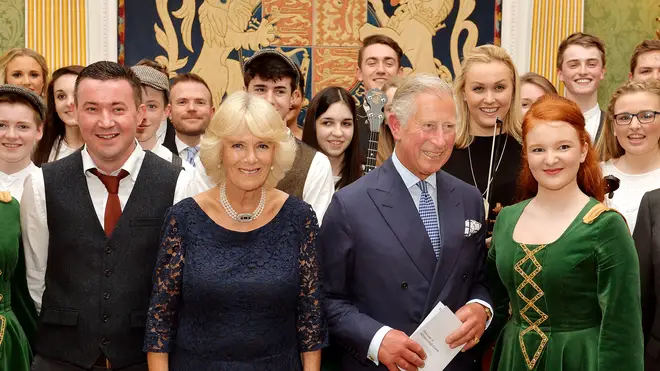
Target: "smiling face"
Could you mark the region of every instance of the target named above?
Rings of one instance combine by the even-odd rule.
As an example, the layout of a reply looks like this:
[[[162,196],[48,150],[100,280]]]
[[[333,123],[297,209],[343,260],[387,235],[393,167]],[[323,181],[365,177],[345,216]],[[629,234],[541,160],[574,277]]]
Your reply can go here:
[[[384,44],[372,44],[365,48],[363,52],[361,65],[357,69],[357,79],[363,83],[366,91],[376,88],[381,90],[383,85],[393,77],[402,73],[402,69],[399,64],[398,57],[394,49]]]
[[[136,138],[141,142],[145,142],[154,137],[161,124],[168,116],[170,107],[165,101],[163,91],[158,90],[148,86],[142,85],[142,102],[146,107],[146,111],[144,117],[137,127],[137,133]]]
[[[532,104],[542,96],[546,94],[545,90],[544,90],[539,86],[533,83],[523,83],[521,86],[521,106],[523,116],[528,111]]]
[[[561,68],[558,72],[560,80],[564,83],[569,94],[573,96],[589,96],[597,93],[600,82],[604,77],[605,68],[602,62],[602,57],[600,51],[595,47],[591,47],[587,48],[580,45],[570,45],[564,52]]]
[[[74,94],[75,82],[78,75],[71,74],[67,74],[58,78],[53,84],[55,107],[57,113],[61,120],[68,126],[77,126],[76,118],[74,113],[75,111]]]
[[[292,109],[293,102],[301,98],[298,90],[291,92],[291,78],[285,76],[277,80],[266,80],[257,75],[249,83],[247,89],[248,93],[258,96],[270,103],[278,112],[284,121]]]
[[[627,154],[638,155],[642,155],[652,151],[657,151],[660,138],[660,115],[656,115],[653,122],[646,124],[641,124],[637,118],[633,117],[629,125],[619,125],[613,123],[616,138]],[[614,116],[624,113],[636,114],[641,111],[660,111],[660,96],[649,92],[637,92],[623,95],[617,99],[614,105]]]
[[[201,136],[208,126],[215,111],[211,103],[211,94],[204,84],[194,81],[183,81],[174,85],[171,90],[171,119],[176,132],[190,136]]]
[[[489,63],[474,63],[466,74],[466,80],[464,90],[464,98],[467,104],[470,116],[470,130],[472,135],[477,136],[489,136],[493,135],[493,129],[496,124],[496,118],[504,119],[509,111],[514,92],[513,74],[506,64],[500,61],[493,61]]]
[[[580,165],[586,158],[588,147],[587,143],[580,143],[578,133],[569,123],[561,121],[543,122],[534,123],[534,127],[527,133],[525,150],[530,171],[538,183],[539,189],[543,188],[552,191],[557,191],[571,185],[577,186],[577,176]]]
[[[42,95],[45,82],[45,77],[41,66],[34,58],[27,56],[17,56],[10,61],[6,66],[5,73],[5,79],[7,84],[17,85],[25,87],[33,91],[38,95]]]
[[[316,121],[316,131],[317,141],[323,153],[329,157],[343,157],[346,150],[350,144],[354,133],[354,124],[352,115],[350,110],[346,103],[340,101],[332,104],[328,108]]]
[[[134,149],[137,124],[142,121],[145,111],[145,105],[136,106],[132,88],[129,82],[125,80],[110,80],[104,81],[85,78],[78,84],[76,113],[77,121],[88,151],[99,168],[107,172],[111,172],[121,167]]]
[[[256,137],[248,131],[244,133],[224,139],[222,147],[222,163],[226,176],[226,182],[231,184],[243,191],[252,191],[258,189],[263,186],[267,179],[274,159],[274,154],[275,148],[273,143],[264,141]]]
[[[394,138],[398,141],[395,150],[397,156],[403,165],[419,178],[423,180],[440,169],[448,160],[454,145],[456,133],[456,110],[453,98],[447,93],[440,96],[433,93],[422,93],[416,97],[415,104],[416,108],[415,115],[410,118],[406,124],[402,124],[395,114],[390,114],[389,123]]]
[[[32,151],[37,141],[41,139],[43,133],[42,126],[38,123],[35,111],[28,105],[21,103],[12,103],[2,102],[0,105],[0,161],[10,164],[19,165],[19,167],[24,167],[29,165]]]

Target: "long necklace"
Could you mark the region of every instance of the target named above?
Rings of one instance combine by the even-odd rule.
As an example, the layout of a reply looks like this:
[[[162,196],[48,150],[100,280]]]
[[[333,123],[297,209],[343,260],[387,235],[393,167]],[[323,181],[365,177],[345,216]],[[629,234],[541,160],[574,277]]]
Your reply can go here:
[[[498,160],[494,173],[490,179],[488,179],[486,187],[486,191],[482,192],[482,197],[486,194],[488,189],[489,189],[490,185],[494,178],[496,173],[498,170],[505,152],[506,147],[508,140],[508,135],[506,135],[505,140],[505,141],[502,152]],[[473,164],[471,155],[470,146],[468,146],[469,163],[470,165],[471,172],[475,187],[479,188],[478,187],[478,186],[473,168]]]
[[[233,220],[243,223],[247,223],[256,220],[264,210],[266,198],[266,192],[263,186],[261,190],[261,195],[259,203],[256,209],[251,213],[237,213],[233,208],[229,202],[226,195],[226,184],[227,183],[223,182],[220,188],[220,198],[219,200],[226,212]]]

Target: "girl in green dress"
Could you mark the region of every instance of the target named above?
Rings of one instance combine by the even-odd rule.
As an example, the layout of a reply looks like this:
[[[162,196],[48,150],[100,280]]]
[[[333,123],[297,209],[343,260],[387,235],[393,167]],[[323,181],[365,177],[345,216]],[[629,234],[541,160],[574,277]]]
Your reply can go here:
[[[505,208],[499,214],[488,259],[488,270],[493,300],[496,306],[493,328],[502,329],[496,344],[491,370],[521,371],[526,370],[573,371],[610,370],[643,371],[643,340],[641,319],[639,265],[633,242],[623,216],[603,204],[604,188],[601,172],[580,110],[574,102],[555,95],[545,95],[530,108],[523,122],[523,166],[519,182],[525,201]]]
[[[20,246],[20,229],[19,202],[7,192],[0,192],[0,218],[2,225],[0,232],[0,371],[26,371],[30,369],[31,354],[28,336],[24,330],[24,326],[28,328],[28,333],[34,334],[36,314],[33,304],[27,293],[24,259]]]

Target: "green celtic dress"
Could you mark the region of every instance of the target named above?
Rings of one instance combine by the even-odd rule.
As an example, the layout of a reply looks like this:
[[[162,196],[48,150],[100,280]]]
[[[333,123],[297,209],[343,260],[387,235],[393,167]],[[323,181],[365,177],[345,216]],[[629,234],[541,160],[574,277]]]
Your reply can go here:
[[[513,231],[529,200],[504,208],[498,217],[488,258],[488,271],[492,297],[495,305],[494,330],[501,329],[495,348],[491,370],[514,371],[536,370],[559,371],[601,371],[606,370],[643,371],[643,340],[641,318],[639,264],[633,241],[623,217],[592,198],[557,241],[542,245],[527,245],[513,241]]]
[[[0,371],[26,371],[30,369],[31,353],[29,338],[35,333],[36,325],[36,311],[33,303],[28,294],[25,274],[24,257],[20,248],[20,230],[19,203],[13,198],[9,203],[0,201]]]

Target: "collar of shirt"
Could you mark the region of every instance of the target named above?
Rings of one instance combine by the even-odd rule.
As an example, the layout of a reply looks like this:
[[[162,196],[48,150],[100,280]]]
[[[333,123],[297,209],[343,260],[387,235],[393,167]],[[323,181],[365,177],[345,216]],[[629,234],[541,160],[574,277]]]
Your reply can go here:
[[[597,103],[594,107],[584,112],[583,115],[585,119],[585,120],[589,120],[596,116],[596,115],[600,113],[600,108],[598,104]]]
[[[156,137],[159,138],[163,137],[166,133],[167,129],[167,119],[166,119],[162,121],[156,133]]]
[[[17,172],[11,174],[7,174],[1,171],[0,170],[0,175],[3,179],[7,179],[11,181],[19,179],[25,179],[34,169],[38,169],[38,167],[31,162],[30,162],[28,166],[27,166],[23,169]]]
[[[179,139],[179,137],[175,135],[175,142],[177,150],[177,154],[178,152],[179,156],[183,156],[183,151],[188,148],[191,147]],[[186,157],[181,157],[184,158]]]
[[[135,140],[135,148],[127,160],[120,168],[109,175],[115,176],[118,175],[121,169],[126,170],[130,175],[131,179],[135,182],[137,178],[140,168],[144,159],[145,153],[142,149],[137,140]],[[86,144],[81,152],[84,171],[87,177],[91,176],[90,170],[97,167],[97,166],[87,150]],[[102,174],[103,172],[99,169]]]
[[[416,185],[420,180],[420,179],[404,166],[400,161],[397,156],[395,151],[393,151],[392,158],[393,163],[395,168],[401,177],[407,189],[409,189]],[[425,180],[431,191],[435,192],[436,188],[436,173],[432,174]]]

